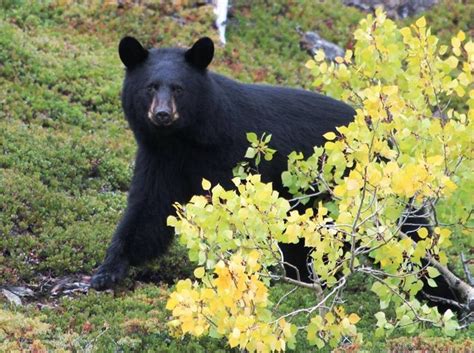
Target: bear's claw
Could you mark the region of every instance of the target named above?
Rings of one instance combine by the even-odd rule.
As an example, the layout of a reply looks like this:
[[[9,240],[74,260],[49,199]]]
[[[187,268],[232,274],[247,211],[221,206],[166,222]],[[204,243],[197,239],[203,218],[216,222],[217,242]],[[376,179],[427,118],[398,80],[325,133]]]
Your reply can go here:
[[[91,282],[91,287],[96,290],[100,291],[105,290],[111,288],[113,288],[118,282],[119,281],[115,275],[111,273],[97,273],[92,277]]]
[[[128,270],[128,263],[122,263],[112,266],[108,265],[107,267],[103,265],[99,267],[98,271],[94,274],[91,280],[91,287],[96,290],[100,291],[112,288],[116,286],[126,275]]]

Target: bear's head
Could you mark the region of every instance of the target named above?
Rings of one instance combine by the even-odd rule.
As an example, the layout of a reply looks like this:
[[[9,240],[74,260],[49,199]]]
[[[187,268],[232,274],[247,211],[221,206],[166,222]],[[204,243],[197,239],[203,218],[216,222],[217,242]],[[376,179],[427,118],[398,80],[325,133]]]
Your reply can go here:
[[[126,76],[122,96],[123,108],[133,130],[148,133],[153,132],[162,135],[167,135],[196,124],[196,112],[205,111],[206,107],[206,94],[209,90],[209,81],[207,73],[207,67],[213,58],[214,50],[214,45],[211,39],[204,37],[195,42],[191,49],[169,48],[145,49],[136,38],[126,37],[120,41],[119,48],[120,59],[126,67]]]

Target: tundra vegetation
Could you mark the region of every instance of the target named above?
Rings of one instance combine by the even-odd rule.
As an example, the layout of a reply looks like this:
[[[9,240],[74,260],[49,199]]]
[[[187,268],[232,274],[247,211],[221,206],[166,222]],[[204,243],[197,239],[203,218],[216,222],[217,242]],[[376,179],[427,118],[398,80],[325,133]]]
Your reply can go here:
[[[14,305],[2,296],[0,311],[0,351],[30,350],[35,351],[139,351],[196,352],[284,348],[300,352],[340,345],[339,350],[432,349],[472,350],[472,326],[462,329],[451,313],[440,314],[416,300],[421,278],[437,279],[439,268],[420,262],[428,254],[462,278],[463,270],[459,255],[472,249],[472,226],[469,222],[472,190],[472,153],[469,149],[473,103],[472,78],[472,4],[445,0],[418,19],[393,23],[380,13],[374,18],[336,2],[235,2],[234,15],[228,24],[226,48],[219,48],[212,69],[246,82],[262,82],[315,89],[349,102],[359,109],[355,122],[332,136],[310,156],[291,155],[284,181],[294,194],[294,201],[283,200],[258,178],[254,157],[246,160],[254,168],[235,180],[237,191],[223,190],[202,182],[211,197],[193,199],[189,207],[178,206],[178,217],[169,219],[180,235],[169,254],[148,268],[134,272],[141,281],[114,294],[90,292],[86,295],[65,290],[54,296],[61,279],[88,276],[104,256],[106,245],[125,205],[135,146],[121,111],[119,96],[123,72],[115,47],[119,39],[128,33],[144,39],[147,46],[187,46],[200,35],[218,36],[210,26],[214,17],[210,7],[158,5],[62,5],[58,3],[3,1],[0,15],[1,152],[0,159],[0,284],[4,290],[12,286],[33,288],[34,297],[22,297],[22,305]],[[313,256],[322,288],[301,288],[293,283],[269,283],[267,268],[279,265],[275,244],[258,232],[252,232],[253,247],[240,246],[249,239],[238,237],[237,226],[245,214],[257,223],[264,222],[277,240],[290,242],[300,237],[316,248]],[[334,65],[327,64],[320,53],[312,61],[298,48],[295,26],[317,30],[325,38],[351,50]],[[424,205],[435,211],[433,234],[420,228],[418,245],[394,232],[399,216],[410,200],[417,207]],[[303,214],[285,212],[317,187],[329,193],[332,199]],[[203,239],[201,230],[216,227],[213,218],[199,217],[202,223],[188,222],[200,212],[227,220],[228,232]],[[260,156],[262,164],[272,142],[250,134],[250,157]],[[220,296],[222,290],[233,291],[233,297]],[[343,249],[342,242],[351,244],[351,252]],[[354,167],[348,176],[342,173],[347,167]],[[237,246],[243,250],[227,254]]]

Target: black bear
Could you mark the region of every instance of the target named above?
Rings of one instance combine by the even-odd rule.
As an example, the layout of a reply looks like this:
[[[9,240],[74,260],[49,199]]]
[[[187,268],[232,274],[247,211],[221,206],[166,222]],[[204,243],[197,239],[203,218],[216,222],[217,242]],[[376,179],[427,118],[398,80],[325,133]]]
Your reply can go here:
[[[272,161],[261,167],[260,171],[265,182],[270,180],[283,197],[291,196],[282,186],[281,174],[287,167],[287,155],[293,151],[301,151],[307,156],[311,154],[314,146],[324,144],[323,134],[351,121],[355,114],[353,108],[341,102],[319,94],[302,90],[262,85],[243,84],[206,70],[214,55],[214,43],[208,38],[201,38],[190,49],[166,48],[146,50],[135,38],[124,37],[119,44],[119,55],[127,70],[122,95],[123,108],[138,145],[134,174],[129,192],[127,209],[116,230],[104,261],[92,279],[91,286],[99,290],[109,288],[124,278],[130,265],[138,265],[165,252],[172,238],[172,230],[166,224],[167,215],[173,213],[173,202],[186,203],[193,195],[202,193],[202,177],[230,189],[233,168],[242,158],[247,147],[246,132],[272,133],[272,147],[278,150]],[[294,267],[298,268],[300,279],[307,280],[310,276],[307,265],[308,249],[301,244],[281,244],[286,261],[294,266],[286,268],[290,277],[297,278]],[[430,223],[421,211],[405,219],[402,231],[417,240],[416,230],[421,226],[426,226]],[[423,287],[424,293],[458,301],[457,293],[452,291],[442,276],[436,278],[437,288]],[[458,307],[433,301],[442,311]]]
[[[125,276],[130,265],[138,265],[165,252],[172,238],[172,230],[166,224],[167,216],[173,212],[172,203],[177,202],[187,202],[193,195],[202,193],[201,181],[204,177],[214,184],[219,183],[225,187],[231,187],[232,169],[242,159],[248,145],[246,132],[272,133],[272,147],[277,150],[274,160],[259,169],[264,180],[273,182],[274,188],[284,196],[289,196],[282,185],[281,176],[287,165],[287,154],[296,150],[310,156],[314,146],[324,144],[322,135],[338,126],[348,124],[356,113],[349,105],[319,94],[297,89],[240,83],[207,70],[215,52],[213,42],[207,37],[199,39],[190,49],[164,48],[147,50],[133,37],[125,37],[120,42],[119,55],[126,68],[126,74],[122,95],[122,103],[125,115],[134,134],[138,147],[133,178],[129,193],[126,212],[116,230],[104,261],[91,281],[92,287],[99,290],[111,287]],[[302,278],[307,277],[306,252],[302,244],[283,246],[285,260],[298,268]]]

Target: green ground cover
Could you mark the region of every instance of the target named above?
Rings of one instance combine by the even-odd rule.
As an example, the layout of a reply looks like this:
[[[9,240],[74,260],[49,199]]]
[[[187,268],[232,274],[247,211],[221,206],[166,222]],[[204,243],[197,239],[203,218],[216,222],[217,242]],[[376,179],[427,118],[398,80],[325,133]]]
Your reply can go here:
[[[125,205],[135,148],[134,141],[121,112],[120,91],[123,69],[117,54],[117,42],[125,34],[134,35],[149,46],[188,46],[203,34],[218,40],[212,25],[213,14],[211,7],[157,5],[129,6],[119,10],[115,5],[77,5],[59,6],[49,2],[0,1],[0,189],[0,285],[40,286],[46,278],[90,274],[103,258],[108,241]],[[165,332],[168,313],[164,310],[168,289],[175,279],[191,275],[190,267],[183,250],[175,245],[169,254],[146,269],[138,270],[142,279],[153,280],[154,284],[138,284],[135,291],[127,289],[113,296],[109,293],[91,293],[58,300],[38,299],[23,307],[13,307],[0,297],[0,351],[37,344],[39,348],[107,352],[119,351],[190,352],[225,351],[225,342],[208,339],[176,341]],[[218,47],[211,69],[240,80],[309,88],[312,80],[304,64],[309,57],[299,49],[296,25],[306,30],[318,30],[322,36],[344,47],[351,47],[351,32],[365,15],[357,10],[344,7],[337,1],[278,1],[234,1],[233,16],[229,22],[226,48]],[[460,29],[472,34],[474,6],[460,1],[446,0],[425,15],[436,34],[445,39]],[[367,341],[367,350],[383,349],[391,344],[410,344],[411,340],[384,343],[372,338],[376,300],[361,279],[350,285],[347,307],[364,317],[360,324]],[[311,299],[305,290],[300,290],[284,304],[296,308]],[[463,345],[470,332],[464,332],[446,345]],[[303,343],[296,348],[299,353],[311,350]],[[427,331],[416,333],[436,337],[437,332]],[[273,296],[283,292],[283,287],[275,286]]]

